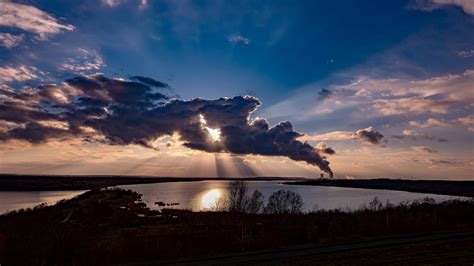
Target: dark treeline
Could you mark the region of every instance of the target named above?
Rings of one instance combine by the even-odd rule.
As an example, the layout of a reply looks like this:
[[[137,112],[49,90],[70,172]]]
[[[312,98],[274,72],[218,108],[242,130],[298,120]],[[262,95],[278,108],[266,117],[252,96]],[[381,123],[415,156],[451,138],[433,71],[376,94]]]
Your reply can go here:
[[[318,179],[314,180],[308,180],[284,183],[291,185],[302,185],[325,186],[347,187],[356,188],[376,189],[395,190],[413,192],[437,194],[459,196],[474,197],[474,181],[429,180],[417,180],[395,179]]]
[[[350,212],[339,210],[321,210],[310,213],[268,213],[264,211],[260,214],[224,211],[216,212],[194,212],[183,210],[164,209],[160,212],[147,209],[140,201],[140,195],[134,192],[115,189],[89,191],[73,199],[61,202],[54,206],[43,207],[32,210],[15,212],[0,216],[0,264],[5,265],[91,265],[161,260],[193,256],[212,255],[228,252],[241,252],[284,247],[303,244],[321,245],[378,238],[386,236],[398,236],[415,233],[429,233],[449,230],[459,232],[474,231],[474,200],[454,200],[441,203],[436,203],[430,198],[422,200],[398,205],[384,204],[375,199],[369,204],[355,211]],[[252,210],[251,204],[253,193],[248,192],[247,210]],[[281,194],[275,202],[281,202]],[[266,200],[266,208],[272,201]]]
[[[139,176],[85,176],[49,175],[26,175],[4,174],[0,174],[0,191],[44,191],[67,190],[85,190],[102,188],[120,185],[172,182],[191,182],[209,180],[268,180],[290,180],[301,179],[303,178],[280,177],[260,177],[238,178],[218,178],[190,177],[161,177]]]

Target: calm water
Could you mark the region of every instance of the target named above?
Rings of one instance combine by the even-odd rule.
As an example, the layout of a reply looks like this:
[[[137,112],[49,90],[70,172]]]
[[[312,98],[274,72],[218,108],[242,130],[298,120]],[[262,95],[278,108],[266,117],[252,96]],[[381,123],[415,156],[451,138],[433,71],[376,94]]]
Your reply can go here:
[[[81,194],[86,191],[33,191],[31,192],[0,192],[0,214],[10,211],[25,208],[31,208],[36,206],[42,203],[50,204],[54,204],[59,201],[63,199],[69,199]]]
[[[384,204],[387,200],[395,204],[406,200],[410,201],[427,197],[434,198],[437,202],[460,197],[443,196],[439,195],[396,191],[329,187],[305,186],[301,186],[278,184],[282,181],[249,181],[249,189],[251,193],[257,188],[262,192],[266,200],[272,193],[282,189],[291,190],[300,194],[303,198],[305,211],[315,210],[315,206],[320,209],[329,209],[344,208],[355,209],[359,207],[363,204],[368,204],[374,197],[378,197]],[[163,208],[154,203],[161,201],[167,203],[180,203],[176,206],[172,208],[191,209],[195,211],[204,210],[208,210],[214,207],[224,193],[229,181],[201,181],[199,182],[180,182],[151,184],[129,185],[120,186],[120,187],[133,190],[143,194],[143,201],[152,209],[158,209]]]

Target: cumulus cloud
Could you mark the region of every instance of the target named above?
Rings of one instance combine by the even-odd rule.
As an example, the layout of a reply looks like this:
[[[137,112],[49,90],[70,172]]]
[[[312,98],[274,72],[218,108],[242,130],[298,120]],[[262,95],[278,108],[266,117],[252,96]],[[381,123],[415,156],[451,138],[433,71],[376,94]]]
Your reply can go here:
[[[341,140],[349,140],[358,139],[364,142],[364,143],[373,144],[379,145],[384,143],[383,139],[384,137],[380,132],[374,131],[372,127],[369,127],[364,129],[360,129],[354,132],[348,131],[336,131],[318,135],[305,135],[300,137],[301,140],[310,141],[320,141]]]
[[[33,6],[16,3],[6,0],[8,1],[0,1],[0,26],[4,26],[16,28],[29,32],[31,32],[37,35],[39,39],[45,39],[50,36],[57,34],[63,31],[71,31],[75,29],[74,26],[66,24],[61,24],[57,19],[45,12]]]
[[[461,8],[465,13],[472,15],[474,15],[474,2],[470,0],[417,0],[414,5],[413,8],[424,11],[430,11],[441,8],[445,6],[457,6]]]
[[[91,141],[99,141],[113,145],[137,144],[154,149],[153,142],[161,137],[177,134],[185,147],[208,152],[228,152],[234,154],[251,154],[271,156],[284,156],[297,161],[303,161],[315,166],[332,175],[328,160],[320,156],[319,152],[334,153],[329,147],[321,151],[305,142],[297,140],[302,134],[294,131],[291,123],[287,121],[271,127],[265,119],[258,118],[250,121],[250,116],[261,104],[257,98],[249,96],[217,99],[213,100],[195,99],[185,101],[172,99],[156,90],[165,84],[146,77],[134,77],[135,81],[106,77],[99,74],[86,76],[79,76],[67,80],[61,85],[47,85],[18,91],[6,88],[0,89],[0,120],[7,122],[10,127],[0,133],[0,139],[7,141],[12,139],[23,140],[36,144],[45,142],[53,138],[82,138]]]
[[[382,144],[382,138],[384,137],[381,133],[377,131],[373,131],[372,127],[367,127],[369,128],[361,129],[357,130],[354,134],[355,137],[359,138],[368,143],[375,144]]]
[[[332,155],[336,153],[335,150],[330,147],[324,142],[321,142],[316,145],[316,148],[319,152],[327,154]]]
[[[74,72],[75,73],[85,73],[89,71],[94,71],[99,69],[105,66],[105,62],[98,52],[94,50],[87,50],[82,48],[78,48],[77,50],[78,56],[74,57],[67,58],[65,63],[61,64],[60,69]]]
[[[415,127],[425,128],[430,127],[447,127],[452,126],[452,122],[441,119],[430,118],[425,121],[426,122],[413,121],[409,121],[409,125]]]
[[[437,151],[428,147],[424,146],[413,146],[412,149],[413,150],[416,152],[421,153],[437,153]]]
[[[233,34],[228,37],[228,41],[234,43],[242,43],[246,45],[250,44],[250,40],[247,38],[239,34]]]
[[[0,33],[0,46],[2,46],[6,48],[12,48],[16,46],[23,40],[24,36],[25,35],[14,35],[7,33]]]
[[[8,66],[0,67],[0,84],[5,83],[16,81],[19,82],[28,80],[37,79],[38,77],[37,73],[38,71],[35,67],[29,66],[21,65],[16,67]]]

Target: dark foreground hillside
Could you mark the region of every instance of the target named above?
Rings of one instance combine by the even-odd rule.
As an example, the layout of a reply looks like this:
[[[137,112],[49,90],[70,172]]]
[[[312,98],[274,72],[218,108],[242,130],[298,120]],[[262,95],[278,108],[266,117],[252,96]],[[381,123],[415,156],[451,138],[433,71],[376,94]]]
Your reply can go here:
[[[442,254],[444,261],[464,262],[474,260],[474,201],[453,201],[437,204],[428,199],[398,206],[383,206],[375,204],[356,212],[324,211],[308,214],[247,214],[181,211],[177,210],[153,211],[146,209],[140,201],[140,195],[131,191],[115,190],[93,190],[73,199],[61,202],[55,206],[39,208],[0,216],[0,265],[90,265],[139,262],[158,263],[169,263],[222,264],[261,262],[272,266],[277,262],[285,264],[308,264],[327,263],[338,264],[339,259],[345,263],[355,264],[359,262],[376,263],[395,261],[394,257],[409,262],[410,256],[414,259],[430,259],[423,254]],[[196,257],[210,256],[210,259],[192,259]],[[448,242],[455,235],[459,241]],[[371,257],[370,250],[378,251]]]

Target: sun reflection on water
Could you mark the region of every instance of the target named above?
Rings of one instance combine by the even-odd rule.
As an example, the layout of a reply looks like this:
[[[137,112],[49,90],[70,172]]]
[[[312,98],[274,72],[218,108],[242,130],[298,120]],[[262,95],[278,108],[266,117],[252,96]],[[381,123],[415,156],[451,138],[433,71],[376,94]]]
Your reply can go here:
[[[201,209],[205,210],[206,209],[211,209],[217,206],[222,197],[223,194],[221,189],[211,189],[203,194],[201,198]]]

